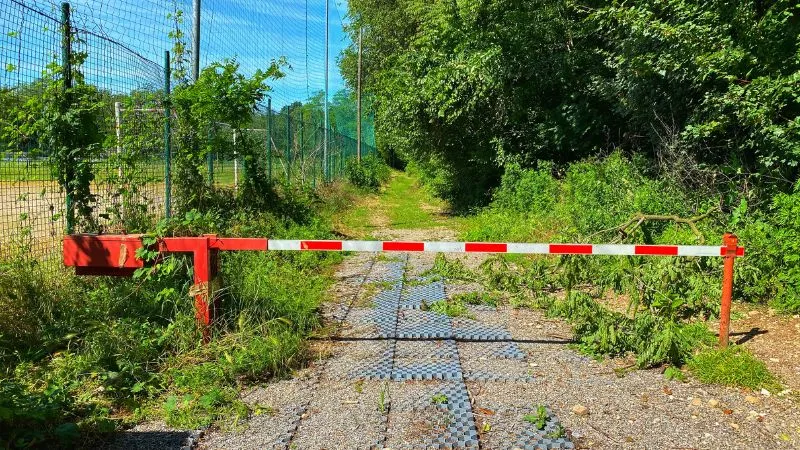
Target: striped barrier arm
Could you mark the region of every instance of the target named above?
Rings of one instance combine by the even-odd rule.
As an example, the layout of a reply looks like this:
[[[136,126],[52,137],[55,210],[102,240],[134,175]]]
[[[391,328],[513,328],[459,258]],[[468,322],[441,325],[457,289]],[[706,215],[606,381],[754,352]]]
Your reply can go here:
[[[549,243],[498,243],[476,242],[436,242],[414,241],[363,241],[341,240],[267,240],[267,250],[302,251],[344,251],[367,252],[432,252],[455,253],[503,253],[526,254],[575,255],[629,255],[652,256],[693,256],[716,257],[726,256],[727,248],[723,246],[687,245],[639,245],[617,244],[571,244]],[[736,256],[744,256],[744,247],[737,247]]]

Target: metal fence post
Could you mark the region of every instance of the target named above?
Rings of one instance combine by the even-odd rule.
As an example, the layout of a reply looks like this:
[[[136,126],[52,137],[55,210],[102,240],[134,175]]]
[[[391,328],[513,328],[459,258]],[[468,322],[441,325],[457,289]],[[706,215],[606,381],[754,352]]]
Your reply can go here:
[[[271,138],[272,128],[272,113],[271,98],[268,98],[267,109],[266,138],[267,136],[267,167],[268,179],[271,183],[272,179],[272,142]]]
[[[207,180],[209,188],[213,188],[214,182],[214,156],[212,152],[207,153]],[[207,136],[207,140],[211,139],[213,134],[213,130],[209,130]]]
[[[165,50],[164,71],[164,135],[165,179],[165,218],[171,218],[171,129],[170,125],[171,113],[171,104],[170,97],[171,93],[170,52]]]
[[[72,86],[71,55],[71,38],[70,5],[68,2],[62,2],[61,7],[62,37],[62,47],[61,51],[62,61],[62,77],[64,93],[64,98],[61,108],[61,113],[66,114],[71,105],[70,99]],[[65,157],[65,182],[64,184],[66,200],[66,229],[68,235],[74,232],[75,223],[74,200],[73,194],[74,188],[74,167],[72,156]]]
[[[300,111],[299,130],[299,136],[300,168],[300,174],[301,182],[304,186],[306,177],[305,174],[304,148],[304,129],[303,112],[302,107]]]
[[[312,158],[312,189],[316,189],[316,180],[317,168],[313,158],[317,157],[318,153],[318,147],[317,149],[318,141],[318,129],[314,125],[314,145],[312,155],[314,155]],[[312,115],[312,126],[313,124],[313,113]]]
[[[287,170],[286,171],[286,181],[287,187],[291,182],[291,168],[292,164],[291,157],[291,118],[290,114],[291,108],[288,104],[286,109],[287,121],[286,144],[285,157]]]

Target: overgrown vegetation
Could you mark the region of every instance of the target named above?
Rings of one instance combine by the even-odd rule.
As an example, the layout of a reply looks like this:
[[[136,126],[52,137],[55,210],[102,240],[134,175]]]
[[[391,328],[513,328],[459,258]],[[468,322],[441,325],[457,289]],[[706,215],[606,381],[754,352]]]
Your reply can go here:
[[[796,263],[793,249],[797,239],[775,242],[768,238],[776,233],[796,237],[793,211],[800,202],[797,192],[778,195],[770,209],[750,211],[744,201],[731,215],[685,190],[673,180],[648,178],[642,161],[627,159],[617,152],[604,159],[575,163],[557,177],[549,168],[531,169],[509,166],[490,206],[464,222],[463,237],[469,241],[576,242],[606,242],[664,244],[693,244],[717,242],[724,230],[733,230],[741,236],[749,256],[736,262],[735,296],[750,301],[767,301],[780,311],[794,312],[800,300],[794,292]],[[449,279],[480,280],[490,289],[506,291],[511,305],[537,307],[573,322],[579,347],[588,354],[618,356],[633,354],[640,368],[669,363],[679,367],[688,361],[694,352],[714,340],[703,321],[718,315],[721,272],[719,261],[711,258],[598,257],[523,257],[513,255],[488,258],[474,274],[457,259],[437,258],[433,271]],[[669,220],[649,220],[637,218],[642,210]],[[672,220],[672,216],[689,219],[688,223]]]
[[[736,262],[735,299],[766,303],[788,314],[800,311],[799,205],[800,73],[798,8],[792,2],[687,2],[683,0],[590,3],[492,0],[431,3],[418,0],[393,0],[390,4],[356,0],[349,3],[355,33],[363,28],[365,86],[376,98],[378,144],[384,153],[398,153],[434,192],[451,203],[456,212],[478,212],[467,220],[463,238],[474,241],[718,244],[724,231],[736,232],[748,254]],[[564,257],[560,258],[494,258],[483,269],[482,277],[491,288],[510,291],[512,304],[543,306],[576,322],[582,348],[602,354],[638,353],[638,365],[686,362],[695,344],[704,341],[695,322],[718,314],[720,261],[700,258]],[[352,47],[340,63],[347,79],[354,81],[356,53]],[[627,311],[609,312],[610,296],[629,304]],[[547,295],[562,290],[568,295],[556,303]]]
[[[346,174],[349,181],[354,185],[368,190],[375,191],[383,184],[387,181],[390,175],[390,168],[379,155],[371,154],[366,156],[360,161],[353,159],[349,161],[346,167]]]
[[[311,357],[303,340],[321,325],[318,310],[331,280],[330,269],[341,257],[335,253],[223,252],[216,292],[222,313],[216,320],[213,339],[205,346],[196,326],[193,299],[191,257],[171,256],[155,259],[151,251],[139,252],[151,264],[128,279],[76,277],[54,260],[42,261],[32,258],[22,245],[14,257],[0,262],[0,443],[5,447],[93,447],[103,443],[107,433],[146,419],[162,419],[175,428],[195,428],[208,425],[232,426],[254,412],[238,398],[242,385],[285,375]],[[244,177],[238,190],[210,185],[203,177],[208,152],[233,152],[216,134],[221,126],[240,131],[251,122],[268,87],[266,82],[280,75],[280,62],[247,78],[234,60],[207,66],[196,83],[177,86],[171,102],[177,115],[176,176],[177,214],[156,224],[152,215],[113,224],[125,230],[149,233],[145,241],[152,244],[157,236],[191,236],[210,232],[230,236],[319,239],[332,238],[331,212],[346,208],[355,189],[341,184],[329,185],[316,192],[276,187],[266,178],[264,164],[254,145],[242,132],[235,148],[244,163]],[[18,131],[34,127],[39,144],[51,151],[86,160],[86,175],[77,178],[83,187],[90,185],[94,175],[89,152],[100,146],[101,138],[74,130],[101,129],[87,108],[102,104],[77,77],[74,91],[60,92],[54,84],[51,102],[59,102],[67,94],[73,103],[46,107],[63,114],[44,129],[41,121],[16,124]],[[64,187],[75,192],[75,206],[84,229],[91,229],[98,212],[90,194],[81,196],[78,187]],[[134,218],[133,210],[126,206],[127,217]],[[74,139],[89,139],[85,146]],[[122,221],[121,215],[105,219]]]
[[[223,312],[210,345],[203,345],[196,329],[191,295],[191,271],[186,258],[170,257],[160,263],[157,271],[137,279],[79,278],[54,264],[27,259],[24,255],[0,265],[0,342],[3,396],[0,400],[0,440],[19,447],[54,441],[66,446],[88,445],[89,439],[142,419],[163,417],[170,426],[193,428],[217,421],[224,426],[251,413],[238,399],[238,385],[284,375],[308,358],[302,340],[319,325],[317,309],[331,280],[325,269],[338,260],[338,254],[318,253],[290,254],[241,252],[221,255],[222,289],[218,291]],[[238,216],[224,221],[214,214],[189,213],[162,225],[161,231],[184,234],[211,231],[237,235],[331,238],[327,222],[312,212],[306,225],[269,214]]]
[[[363,68],[365,89],[376,97],[376,138],[385,153],[396,152],[421,171],[429,185],[460,210],[488,202],[507,165],[535,168],[552,161],[559,172],[569,163],[619,150],[645,157],[661,177],[672,177],[712,195],[717,190],[731,191],[722,201],[724,208],[735,208],[743,196],[750,202],[767,199],[776,190],[785,192],[798,177],[798,80],[800,65],[797,36],[800,32],[795,3],[788,1],[693,2],[674,0],[656,4],[641,0],[627,3],[570,1],[559,2],[494,0],[427,3],[421,0],[394,0],[387,2],[356,0],[349,3],[354,38],[363,29]],[[342,73],[355,86],[358,49],[353,45],[341,60]]]

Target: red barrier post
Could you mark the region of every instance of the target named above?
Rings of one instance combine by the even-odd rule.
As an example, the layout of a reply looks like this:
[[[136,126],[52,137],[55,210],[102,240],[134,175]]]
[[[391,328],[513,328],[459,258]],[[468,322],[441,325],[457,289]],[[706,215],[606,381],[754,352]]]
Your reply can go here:
[[[725,233],[723,237],[723,244],[725,248],[721,305],[720,316],[719,343],[721,348],[727,347],[729,342],[730,320],[730,314],[732,298],[734,270],[734,261],[737,255],[738,247],[738,237],[730,233]]]
[[[161,252],[172,253],[191,253],[193,257],[194,283],[190,290],[190,294],[194,297],[195,311],[198,327],[202,330],[203,340],[206,343],[210,342],[211,334],[211,327],[217,315],[217,305],[214,298],[213,281],[217,273],[217,265],[218,249],[215,245],[218,240],[216,235],[205,235],[200,237],[174,237],[161,239],[159,248]]]

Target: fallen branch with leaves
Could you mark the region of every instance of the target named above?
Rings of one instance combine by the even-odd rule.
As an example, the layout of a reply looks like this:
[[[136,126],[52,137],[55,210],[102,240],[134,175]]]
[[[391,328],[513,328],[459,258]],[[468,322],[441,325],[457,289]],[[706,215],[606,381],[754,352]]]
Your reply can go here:
[[[704,213],[693,217],[686,218],[675,215],[658,215],[638,213],[622,224],[618,226],[599,231],[589,236],[589,238],[609,232],[616,231],[619,235],[609,243],[617,243],[621,242],[629,236],[646,221],[671,221],[675,223],[687,225],[698,240],[698,243],[702,244],[706,241],[704,237],[697,227],[697,222],[705,219],[718,210],[718,208],[712,208]]]

